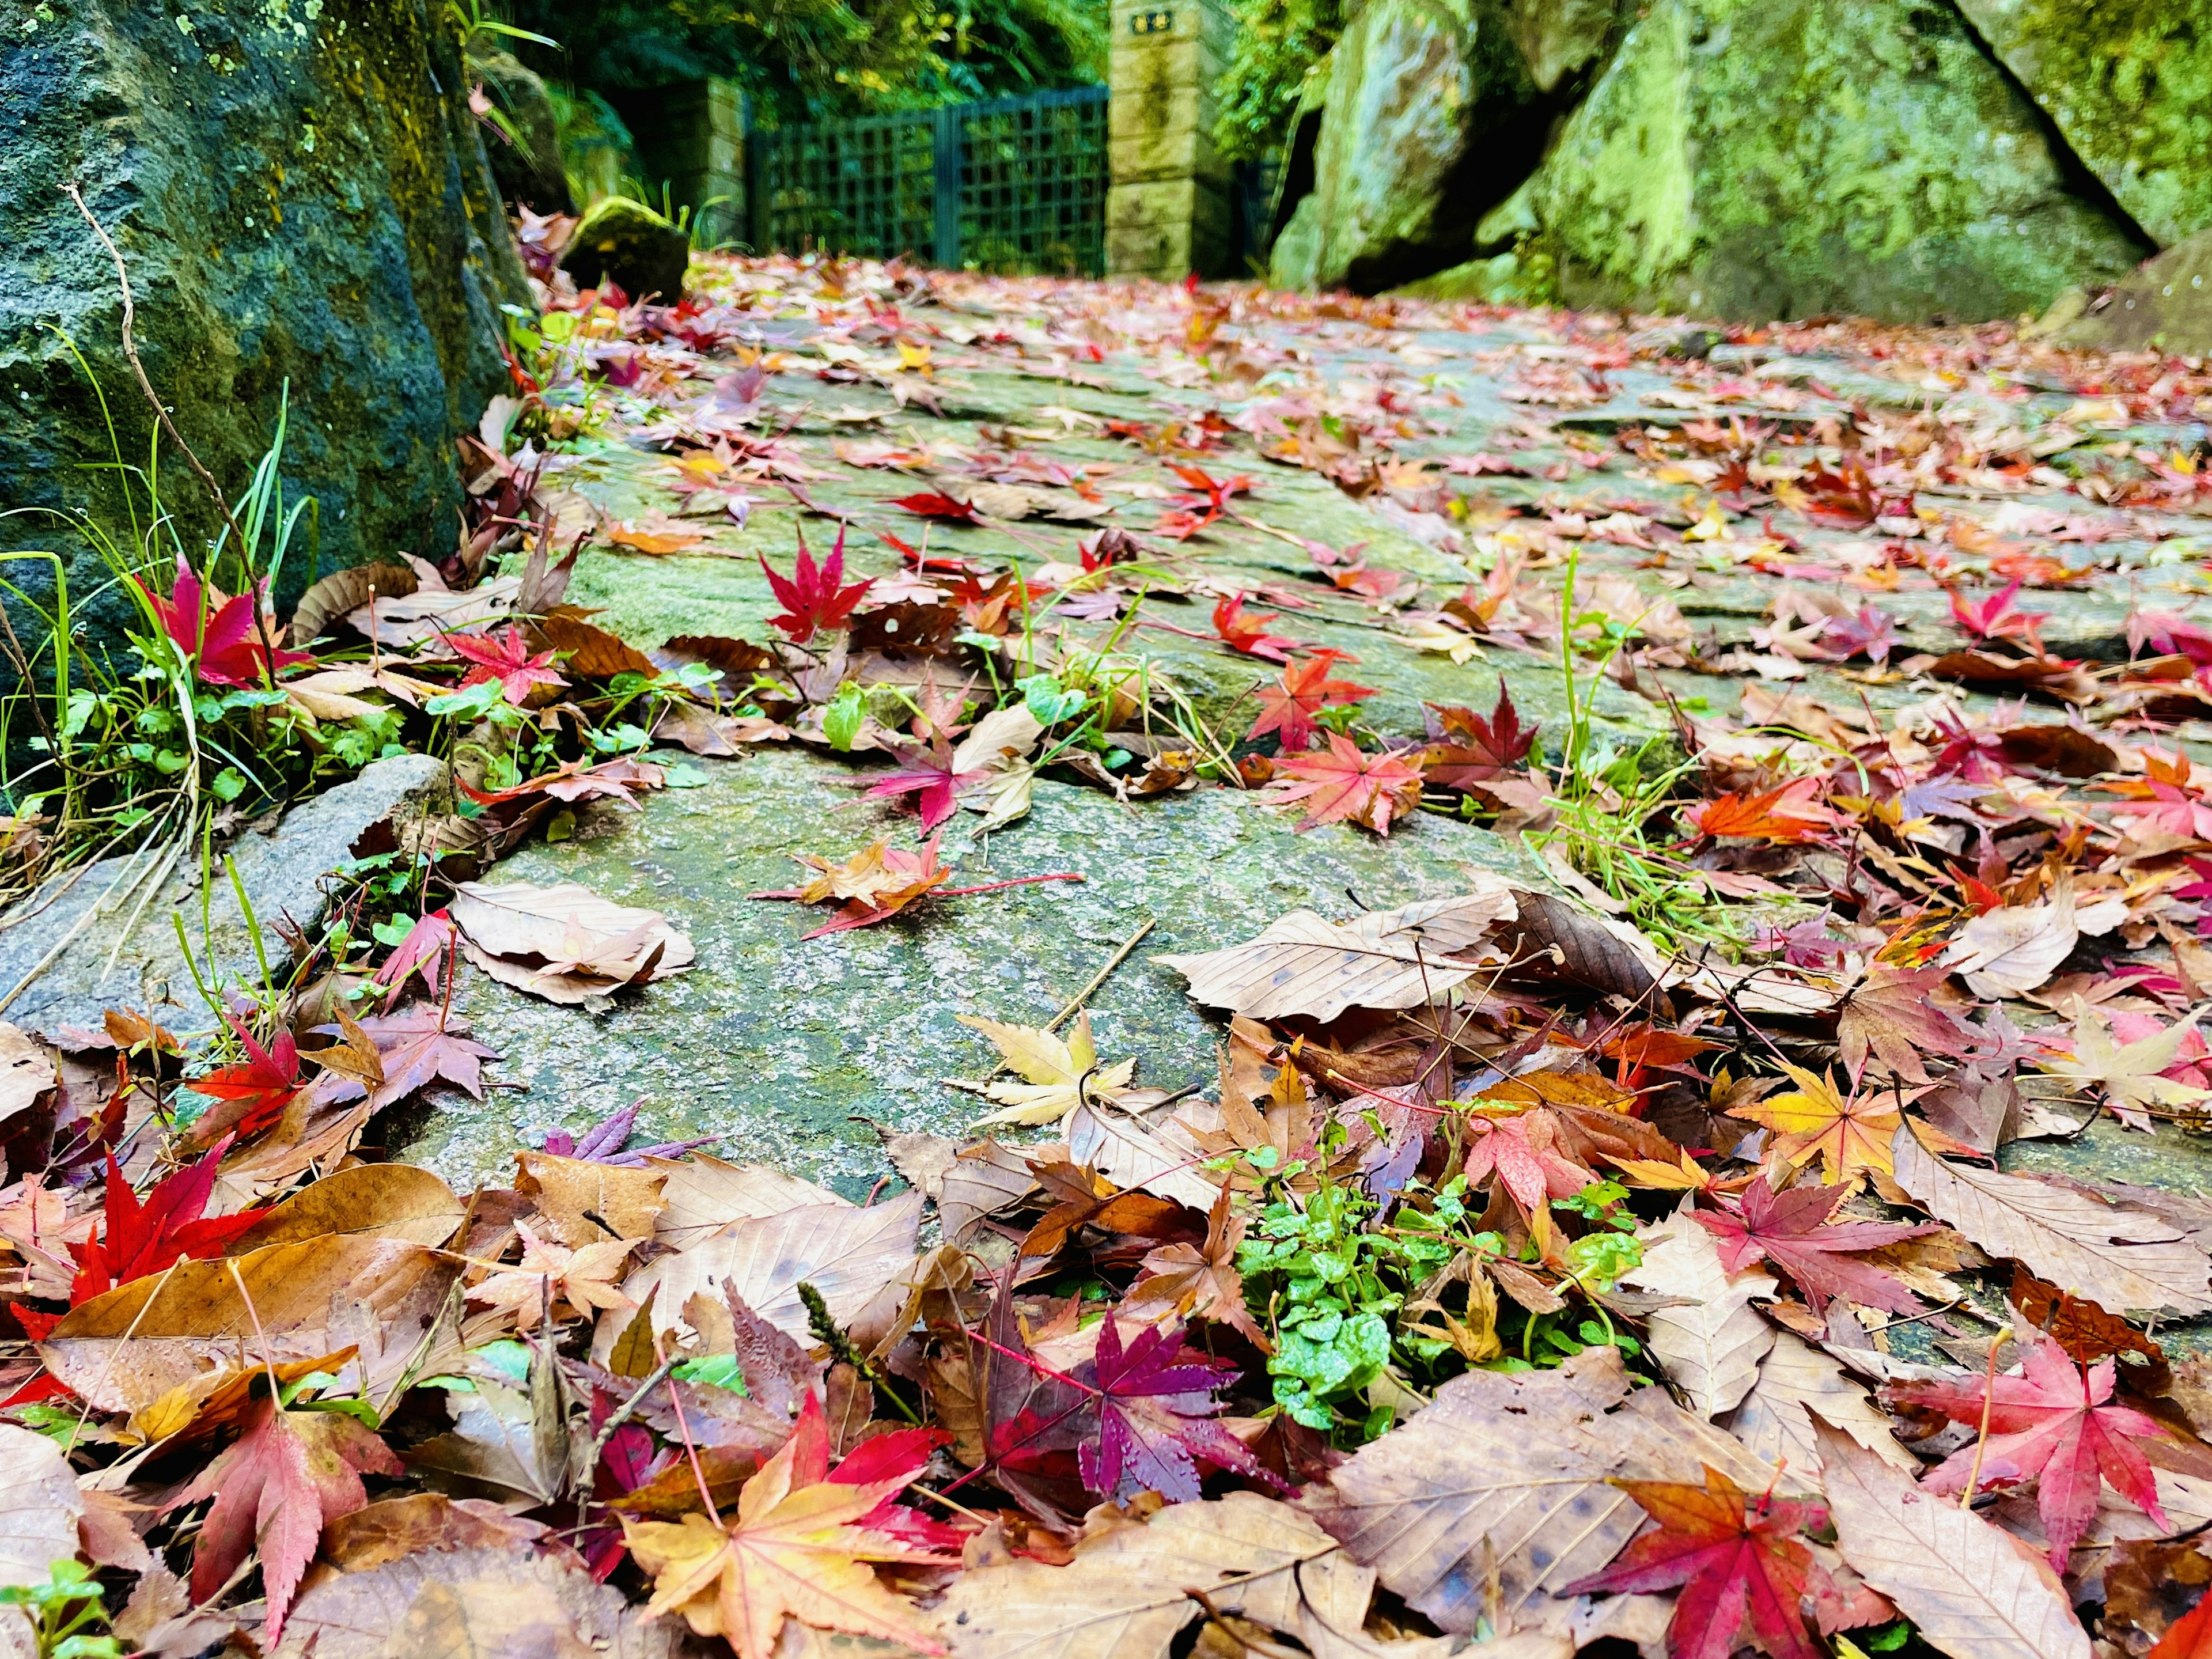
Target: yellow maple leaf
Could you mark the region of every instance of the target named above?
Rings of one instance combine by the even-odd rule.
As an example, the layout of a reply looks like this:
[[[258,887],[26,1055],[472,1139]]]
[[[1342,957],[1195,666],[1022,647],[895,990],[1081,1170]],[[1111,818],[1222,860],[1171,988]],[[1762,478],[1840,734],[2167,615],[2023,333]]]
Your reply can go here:
[[[1802,1167],[1817,1156],[1822,1160],[1822,1182],[1860,1185],[1869,1170],[1889,1176],[1893,1171],[1890,1144],[1900,1121],[1896,1098],[1856,1093],[1847,1097],[1839,1093],[1832,1079],[1785,1062],[1783,1069],[1799,1087],[1757,1103],[1730,1108],[1730,1114],[1760,1124],[1776,1132],[1775,1151],[1794,1168]]]
[[[1128,1088],[1136,1062],[1131,1058],[1105,1067],[1100,1065],[1086,1011],[1078,1020],[1066,1041],[1043,1029],[1011,1024],[969,1015],[957,1016],[961,1022],[983,1033],[998,1048],[1005,1064],[1025,1080],[1022,1083],[996,1082],[987,1085],[985,1094],[1006,1109],[984,1116],[978,1124],[1008,1122],[1033,1126],[1058,1122],[1079,1104],[1079,1093],[1108,1097]]]
[[[946,1651],[915,1621],[912,1601],[878,1582],[871,1562],[945,1565],[945,1559],[855,1524],[907,1483],[908,1474],[870,1484],[849,1485],[823,1480],[793,1488],[793,1464],[803,1437],[795,1435],[741,1490],[732,1525],[694,1512],[677,1522],[624,1521],[626,1544],[656,1583],[647,1617],[679,1610],[695,1633],[723,1636],[742,1659],[772,1659],[787,1617],[820,1628],[876,1637],[936,1656]]]

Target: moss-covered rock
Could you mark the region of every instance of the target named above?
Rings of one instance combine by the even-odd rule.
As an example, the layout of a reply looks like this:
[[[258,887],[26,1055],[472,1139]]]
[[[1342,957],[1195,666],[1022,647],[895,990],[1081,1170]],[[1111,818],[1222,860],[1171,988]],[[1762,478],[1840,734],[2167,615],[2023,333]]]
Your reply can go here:
[[[234,496],[244,488],[289,391],[290,411],[283,474],[291,497],[314,496],[321,565],[450,550],[461,485],[453,441],[507,383],[498,304],[530,298],[469,107],[459,44],[437,9],[413,0],[195,0],[182,7],[47,0],[6,9],[0,42],[0,214],[9,231],[0,248],[0,504],[87,508],[129,536],[116,473],[106,419],[129,462],[147,458],[153,420],[119,353],[119,301],[113,265],[60,186],[72,179],[128,258],[144,366],[188,441]],[[171,451],[161,464],[166,505],[186,541],[212,533],[217,516]],[[0,547],[76,547],[35,514],[0,521]],[[107,574],[88,549],[76,551],[70,591],[82,601]],[[15,563],[10,576],[42,598],[52,587],[40,565]],[[279,586],[295,593],[313,573],[303,548]]]
[[[2112,289],[2093,299],[2077,291],[2046,319],[2046,331],[2057,344],[2108,351],[2159,350],[2172,354],[2212,355],[2212,230],[2208,228],[2156,256]]]
[[[1619,0],[1501,0],[1501,9],[1537,91],[1550,95],[1598,60],[1607,46],[1618,19]]]
[[[2128,221],[2075,186],[2034,109],[1948,6],[1887,0],[1655,0],[1632,29],[1546,159],[1534,183],[1534,205],[1568,304],[1621,304],[1747,318],[1845,311],[1901,320],[1976,319],[2039,309],[2069,284],[2117,278],[2148,251]]]
[[[1297,812],[1218,788],[1118,807],[1097,792],[1047,780],[1036,785],[1031,814],[976,845],[957,821],[945,826],[943,854],[967,882],[1071,871],[1085,878],[934,902],[878,927],[808,940],[823,911],[744,896],[791,884],[797,851],[845,856],[881,835],[910,845],[915,821],[857,798],[873,769],[792,750],[759,750],[740,763],[708,763],[705,787],[653,796],[638,815],[618,815],[607,838],[534,846],[501,866],[494,878],[581,883],[613,902],[661,909],[695,941],[697,965],[597,1012],[538,1002],[465,969],[453,1008],[504,1060],[491,1074],[522,1085],[475,1103],[454,1094],[391,1138],[395,1151],[464,1182],[497,1175],[531,1127],[581,1127],[641,1101],[641,1131],[655,1137],[721,1136],[714,1153],[867,1187],[883,1166],[878,1139],[860,1119],[896,1128],[954,1132],[992,1108],[939,1082],[987,1075],[998,1055],[959,1014],[1043,1024],[1148,917],[1157,926],[1090,1003],[1102,1056],[1137,1059],[1139,1083],[1172,1089],[1212,1079],[1224,1024],[1189,1001],[1181,976],[1153,958],[1235,943],[1301,906],[1336,916],[1463,891],[1474,872],[1491,870],[1540,888],[1548,878],[1517,842],[1425,812],[1395,827],[1387,842],[1344,823],[1296,834]]]
[[[1518,118],[1537,92],[1502,12],[1488,0],[1369,0],[1334,47],[1327,101],[1316,142],[1310,234],[1317,246],[1311,285],[1375,290],[1461,258],[1482,210],[1509,193],[1534,161],[1531,128]]]
[[[483,49],[472,43],[468,67],[481,81],[498,131],[485,143],[491,167],[502,200],[543,213],[572,212],[572,199],[564,171],[556,112],[545,82],[507,52]]]
[[[2164,247],[2212,225],[2212,15],[2200,0],[1958,0],[1963,13],[2063,134],[2072,151],[2148,236]]]
[[[690,238],[666,218],[630,198],[607,197],[592,207],[579,223],[562,258],[562,267],[583,287],[613,282],[634,300],[656,295],[669,304],[680,300],[690,258]]]

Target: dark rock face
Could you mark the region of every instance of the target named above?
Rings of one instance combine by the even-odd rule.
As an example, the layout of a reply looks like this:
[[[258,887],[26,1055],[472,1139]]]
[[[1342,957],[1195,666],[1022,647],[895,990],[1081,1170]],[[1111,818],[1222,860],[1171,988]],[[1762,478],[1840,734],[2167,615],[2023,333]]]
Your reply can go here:
[[[562,165],[557,116],[544,81],[507,52],[485,50],[472,45],[468,56],[468,68],[480,81],[494,117],[495,131],[486,137],[485,146],[500,197],[505,202],[544,214],[573,212],[571,193]]]
[[[9,9],[0,46],[0,209],[10,232],[0,247],[0,505],[79,507],[129,534],[116,475],[85,470],[112,460],[108,418],[124,459],[144,463],[153,422],[119,352],[119,300],[113,266],[60,186],[73,179],[128,258],[144,366],[185,438],[234,498],[244,489],[289,390],[283,474],[289,496],[319,504],[278,585],[289,596],[311,579],[310,541],[323,570],[368,558],[449,550],[461,488],[453,441],[507,384],[499,305],[530,298],[471,114],[457,38],[432,0],[197,0],[189,9],[77,0]],[[165,445],[162,494],[188,546],[214,532],[216,511]],[[33,514],[0,522],[4,547],[72,547],[51,520]],[[70,588],[78,597],[107,576],[89,551],[75,551]],[[35,595],[53,586],[40,567],[18,562],[10,570]]]
[[[579,223],[562,258],[562,267],[584,288],[611,281],[634,300],[655,295],[671,305],[680,299],[690,258],[689,237],[657,212],[627,197],[611,197],[595,204]]]

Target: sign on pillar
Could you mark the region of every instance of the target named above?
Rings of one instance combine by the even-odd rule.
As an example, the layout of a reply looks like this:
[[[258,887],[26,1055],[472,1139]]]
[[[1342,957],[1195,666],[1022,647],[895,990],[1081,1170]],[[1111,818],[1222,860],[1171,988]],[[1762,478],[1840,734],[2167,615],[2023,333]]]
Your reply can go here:
[[[1106,259],[1109,274],[1176,280],[1193,271],[1208,276],[1225,274],[1231,254],[1231,170],[1213,145],[1214,84],[1228,56],[1235,25],[1223,0],[1115,0],[1109,71],[1110,186],[1107,200]]]

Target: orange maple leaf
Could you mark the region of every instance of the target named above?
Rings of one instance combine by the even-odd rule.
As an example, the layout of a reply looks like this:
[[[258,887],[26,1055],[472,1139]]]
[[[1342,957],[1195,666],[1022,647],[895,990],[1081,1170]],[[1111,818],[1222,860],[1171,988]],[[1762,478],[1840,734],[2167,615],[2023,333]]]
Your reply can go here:
[[[693,1512],[678,1522],[624,1521],[626,1543],[641,1565],[656,1578],[647,1617],[677,1610],[699,1635],[722,1635],[742,1659],[772,1659],[787,1617],[816,1627],[880,1638],[934,1656],[946,1651],[916,1620],[912,1601],[880,1583],[871,1562],[957,1566],[957,1560],[861,1524],[909,1482],[916,1470],[902,1468],[883,1480],[850,1484],[826,1480],[819,1433],[811,1435],[802,1429],[742,1487],[733,1525]]]
[[[1312,753],[1277,760],[1276,770],[1289,779],[1268,798],[1276,804],[1306,801],[1309,815],[1296,826],[1301,832],[1320,823],[1350,820],[1387,836],[1390,823],[1419,805],[1422,774],[1416,764],[1408,763],[1402,750],[1365,756],[1350,738],[1332,733],[1328,753]]]
[[[1837,813],[1818,803],[1821,779],[1809,777],[1793,780],[1776,789],[1750,795],[1732,793],[1684,812],[1685,820],[1701,835],[1712,837],[1735,837],[1791,843],[1812,841],[1844,821]]]

